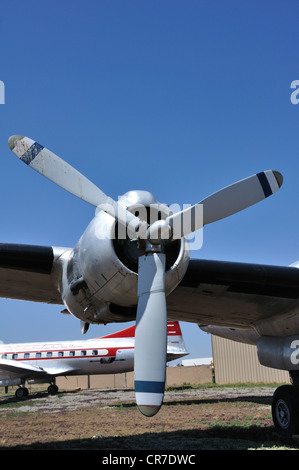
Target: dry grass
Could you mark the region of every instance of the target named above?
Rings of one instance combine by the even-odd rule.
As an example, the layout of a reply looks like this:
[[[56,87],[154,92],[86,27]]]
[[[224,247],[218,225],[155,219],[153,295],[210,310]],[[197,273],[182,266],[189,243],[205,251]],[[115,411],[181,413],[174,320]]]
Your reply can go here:
[[[283,443],[278,440],[272,423],[271,412],[271,401],[275,387],[210,387],[180,388],[166,391],[164,404],[159,413],[153,418],[144,418],[136,408],[133,391],[82,390],[74,392],[65,392],[51,397],[43,392],[37,392],[19,402],[12,395],[0,397],[0,449],[53,449],[140,450],[175,450],[224,449],[284,449],[297,448],[296,442]]]

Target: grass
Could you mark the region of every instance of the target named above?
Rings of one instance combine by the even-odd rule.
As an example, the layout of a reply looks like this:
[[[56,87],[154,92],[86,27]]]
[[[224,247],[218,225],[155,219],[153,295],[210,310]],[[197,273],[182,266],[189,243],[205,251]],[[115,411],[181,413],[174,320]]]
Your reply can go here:
[[[11,442],[14,438],[14,448],[46,449],[143,450],[169,450],[173,449],[196,450],[287,450],[299,448],[298,442],[282,442],[277,438],[272,421],[271,412],[272,393],[279,384],[241,384],[219,385],[211,383],[207,384],[189,384],[167,387],[166,391],[176,392],[164,404],[156,418],[144,419],[137,410],[134,399],[122,402],[105,402],[79,410],[60,413],[45,413],[41,410],[33,413],[26,417],[17,408],[36,404],[41,401],[33,398],[17,402],[13,397],[8,404],[3,399],[0,411],[2,431],[0,442],[3,446],[12,446]],[[258,394],[257,389],[269,388],[269,393]],[[46,394],[38,392],[35,398],[43,397],[46,401]],[[244,389],[252,389],[252,393],[244,393]],[[241,393],[231,393],[233,388]],[[221,389],[220,395],[214,392]],[[201,390],[197,395],[194,390]],[[67,400],[68,392],[64,396]],[[178,391],[178,398],[174,397]],[[23,439],[27,435],[27,442]]]

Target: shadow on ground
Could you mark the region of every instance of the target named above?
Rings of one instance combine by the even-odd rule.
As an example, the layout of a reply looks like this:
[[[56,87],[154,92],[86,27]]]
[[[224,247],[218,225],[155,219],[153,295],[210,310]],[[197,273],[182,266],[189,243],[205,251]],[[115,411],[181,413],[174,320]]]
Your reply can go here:
[[[246,429],[238,426],[232,427],[228,430],[216,425],[205,430],[192,430],[156,433],[148,433],[132,436],[128,436],[106,437],[96,436],[90,439],[78,439],[58,442],[60,441],[45,443],[35,442],[28,446],[22,445],[9,448],[4,448],[0,447],[0,450],[100,450],[104,451],[111,450],[126,450],[130,451],[137,450],[160,450],[192,451],[205,450],[221,450],[276,449],[299,449],[299,443],[292,441],[279,441],[273,427],[262,428],[258,426],[251,426]]]

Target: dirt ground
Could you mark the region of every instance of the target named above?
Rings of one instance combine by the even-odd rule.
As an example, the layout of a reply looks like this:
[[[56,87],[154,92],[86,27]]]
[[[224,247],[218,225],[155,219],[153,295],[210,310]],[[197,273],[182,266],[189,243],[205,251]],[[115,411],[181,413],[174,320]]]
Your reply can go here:
[[[164,405],[156,416],[147,419],[136,408],[133,390],[89,390],[67,391],[51,397],[45,392],[35,392],[19,402],[12,394],[0,396],[0,450],[70,449],[119,450],[157,449],[162,450],[179,449],[183,450],[216,449],[272,449],[281,448],[282,444],[278,439],[273,426],[271,415],[271,401],[275,387],[222,387],[196,389],[190,388],[165,391]],[[296,442],[283,444],[284,448],[297,448]]]

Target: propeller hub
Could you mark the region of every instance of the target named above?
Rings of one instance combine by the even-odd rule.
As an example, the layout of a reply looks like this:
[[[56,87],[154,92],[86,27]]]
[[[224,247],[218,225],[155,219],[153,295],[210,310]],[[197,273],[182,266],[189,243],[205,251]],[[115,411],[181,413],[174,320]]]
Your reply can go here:
[[[169,224],[166,220],[159,220],[155,222],[148,228],[147,233],[147,240],[153,245],[160,245],[163,240],[169,240],[171,237],[171,228]]]

